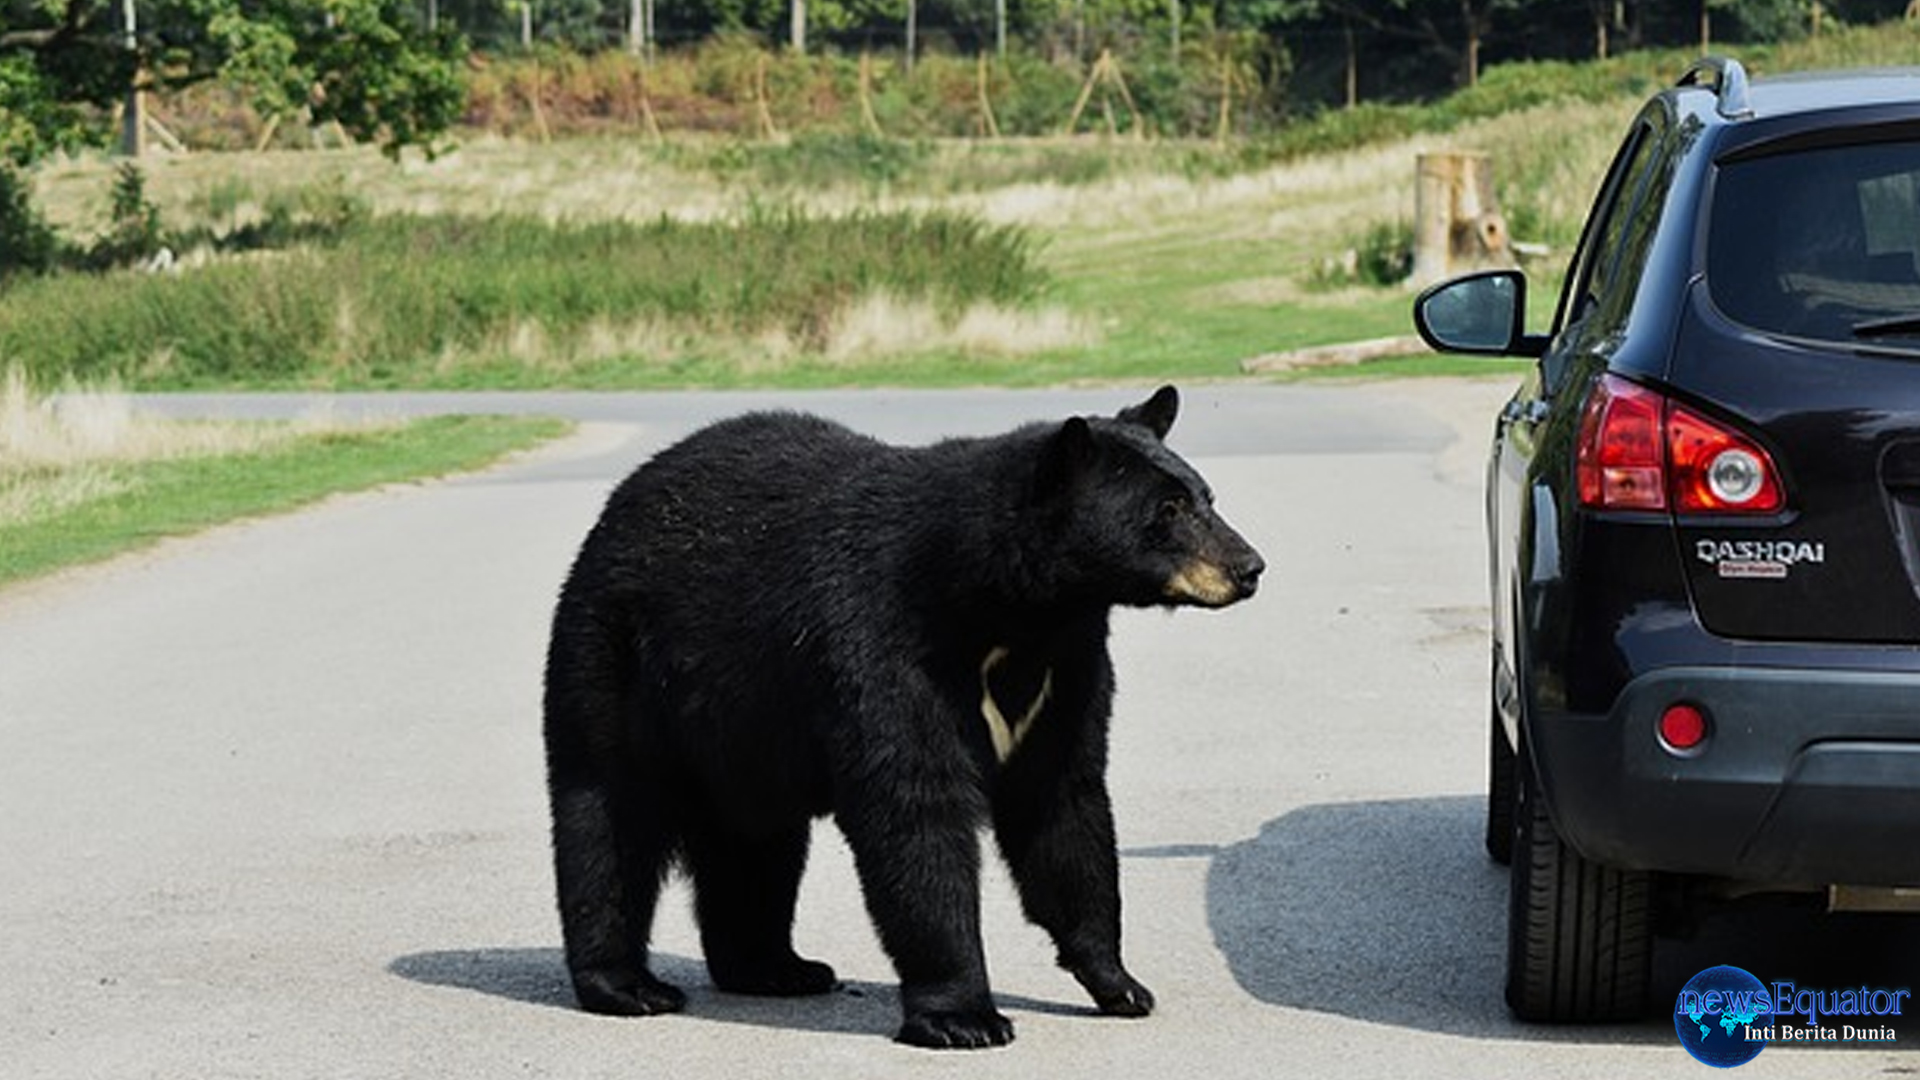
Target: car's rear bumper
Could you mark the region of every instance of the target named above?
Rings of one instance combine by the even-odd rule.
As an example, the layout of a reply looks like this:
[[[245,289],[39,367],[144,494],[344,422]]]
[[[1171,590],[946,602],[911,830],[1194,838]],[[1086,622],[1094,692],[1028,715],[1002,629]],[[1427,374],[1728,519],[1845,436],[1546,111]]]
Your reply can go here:
[[[1696,873],[1778,885],[1920,885],[1920,672],[1677,667],[1653,670],[1630,683],[1607,715],[1587,715],[1536,709],[1527,732],[1556,826],[1564,838],[1589,859],[1617,867]],[[1656,734],[1661,713],[1675,703],[1692,704],[1710,717],[1706,742],[1685,755],[1667,749]]]

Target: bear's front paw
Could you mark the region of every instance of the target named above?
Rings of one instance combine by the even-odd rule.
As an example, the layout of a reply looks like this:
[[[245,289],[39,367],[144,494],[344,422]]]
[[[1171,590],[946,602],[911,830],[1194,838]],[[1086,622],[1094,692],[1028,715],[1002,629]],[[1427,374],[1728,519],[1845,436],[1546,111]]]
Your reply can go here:
[[[1143,1017],[1150,1014],[1155,1004],[1154,994],[1116,964],[1103,965],[1096,969],[1073,969],[1075,976],[1103,1014],[1124,1017]]]
[[[1147,1016],[1152,1012],[1155,1002],[1152,992],[1130,976],[1122,974],[1120,982],[1093,993],[1096,1004],[1101,1012],[1106,1015],[1137,1018]]]
[[[996,1011],[989,1009],[981,1012],[922,1012],[907,1016],[896,1041],[910,1045],[933,1049],[978,1049],[1008,1045],[1014,1039],[1012,1022]]]
[[[657,979],[648,973],[590,971],[575,974],[573,981],[576,996],[582,1008],[593,1013],[617,1016],[644,1016],[683,1011],[686,1004],[686,996],[680,989]]]

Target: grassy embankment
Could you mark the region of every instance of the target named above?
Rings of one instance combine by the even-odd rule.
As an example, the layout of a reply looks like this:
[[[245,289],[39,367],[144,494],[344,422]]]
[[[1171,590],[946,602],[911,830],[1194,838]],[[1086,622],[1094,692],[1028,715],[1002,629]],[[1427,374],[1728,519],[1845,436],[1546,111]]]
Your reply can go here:
[[[1337,266],[1388,257],[1412,212],[1413,156],[1424,148],[1467,146],[1491,153],[1513,235],[1551,247],[1535,272],[1534,325],[1544,325],[1564,258],[1606,160],[1637,99],[1684,65],[1681,55],[1638,55],[1604,65],[1528,65],[1492,71],[1479,88],[1433,107],[1374,107],[1328,115],[1260,145],[1105,142],[900,142],[836,135],[798,137],[785,144],[601,138],[543,145],[475,136],[450,156],[393,167],[371,151],[196,155],[150,162],[149,189],[169,225],[220,241],[276,216],[322,225],[289,251],[188,256],[182,274],[46,278],[0,292],[0,361],[22,366],[43,389],[71,377],[112,378],[129,387],[589,386],[1045,383],[1077,380],[1238,378],[1240,359],[1270,351],[1406,332],[1407,290],[1355,278]],[[97,534],[144,536],[303,498],[283,491],[243,505],[208,502],[207,493],[264,491],[285,482],[308,493],[484,460],[486,449],[439,454],[455,441],[518,442],[528,433],[466,420],[422,430],[344,433],[107,469],[100,499],[18,494],[49,475],[47,465],[0,445],[0,506],[92,503],[59,525],[0,516],[0,581],[49,563],[21,556],[30,540],[56,559],[91,551]],[[1755,72],[1920,60],[1920,34],[1893,26],[1748,55]],[[76,237],[98,225],[112,174],[107,162],[85,161],[43,168],[35,180],[48,215]],[[1497,363],[1419,358],[1364,366],[1379,374],[1501,370]],[[334,462],[319,478],[284,456],[309,454]],[[135,505],[178,525],[127,521]]]
[[[439,160],[395,169],[366,152],[167,159],[151,166],[149,189],[169,220],[219,217],[244,224],[271,201],[299,199],[316,169],[363,206],[343,228],[293,251],[214,259],[180,274],[30,281],[0,297],[0,351],[42,380],[113,373],[132,386],[597,386],[1049,383],[1069,380],[1236,377],[1241,359],[1279,349],[1406,332],[1406,290],[1326,277],[1318,266],[1410,214],[1414,153],[1442,139],[1427,136],[1251,169],[1211,146],[1062,144],[924,145],[899,180],[873,185],[854,175],[816,184],[764,182],[764,173],[715,175],[681,161],[682,150],[600,141],[552,145],[479,141]],[[49,210],[75,226],[97,215],[103,177],[91,163],[43,175]],[[1550,106],[1554,120],[1588,124],[1610,137],[1620,121],[1601,106]],[[1460,137],[1523,143],[1531,117],[1483,122]],[[944,190],[941,179],[977,171],[1009,178],[982,190]],[[1513,189],[1538,202],[1535,167],[1515,164]],[[1540,160],[1589,185],[1565,154]]]
[[[440,418],[411,423],[349,424],[318,419],[291,424],[168,422],[138,415],[125,395],[100,391],[67,393],[55,402],[30,392],[17,372],[0,381],[0,586],[66,566],[104,558],[233,519],[291,509],[330,494],[477,468],[508,452],[558,435],[566,426],[553,420],[482,417]]]
[[[1602,64],[1532,64],[1493,68],[1477,87],[1432,106],[1369,106],[1300,123],[1269,140],[1228,144],[1117,140],[902,141],[844,134],[845,124],[771,143],[643,134],[537,143],[471,133],[453,154],[394,167],[370,150],[190,155],[151,162],[148,189],[169,225],[208,237],[237,235],[275,213],[317,205],[334,224],[290,252],[225,257],[171,278],[53,279],[0,296],[0,357],[26,366],[43,385],[75,371],[113,371],[130,386],[592,386],[1036,383],[1113,378],[1237,378],[1242,358],[1278,350],[1407,332],[1407,290],[1326,267],[1391,262],[1411,220],[1414,156],[1423,149],[1466,146],[1490,153],[1513,236],[1550,247],[1535,273],[1536,323],[1544,320],[1590,193],[1636,101],[1685,66],[1683,53],[1632,55]],[[1920,32],[1898,24],[1745,53],[1757,75],[1806,67],[1920,61]],[[100,226],[112,170],[100,161],[44,168],[34,180],[50,217],[76,237]],[[1485,363],[1426,360],[1366,371],[1485,370]]]

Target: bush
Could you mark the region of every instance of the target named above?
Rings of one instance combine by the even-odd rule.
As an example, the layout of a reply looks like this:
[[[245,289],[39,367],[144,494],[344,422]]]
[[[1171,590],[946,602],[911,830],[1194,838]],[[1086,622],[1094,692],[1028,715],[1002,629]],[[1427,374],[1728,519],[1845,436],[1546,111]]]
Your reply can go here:
[[[1412,272],[1414,238],[1412,224],[1403,219],[1373,224],[1339,256],[1325,260],[1314,266],[1309,275],[1309,284],[1318,288],[1333,289],[1356,285],[1387,287],[1402,284]]]
[[[136,164],[127,161],[118,167],[113,188],[108,232],[89,250],[86,262],[92,269],[103,269],[128,266],[151,259],[167,244],[159,209],[145,195],[145,176]]]
[[[110,274],[95,278],[43,277],[0,296],[0,353],[24,365],[37,380],[118,378],[138,386],[360,382],[416,384],[435,380],[435,365],[448,357],[514,364],[513,335],[537,334],[562,361],[591,353],[589,339],[636,326],[659,326],[713,344],[780,333],[803,347],[819,346],[844,310],[876,293],[923,302],[952,317],[975,303],[1015,307],[1035,301],[1045,283],[1026,233],[951,214],[869,213],[827,219],[782,209],[758,209],[733,222],[549,223],[535,218],[395,217],[352,221],[330,243],[163,275]]]
[[[60,256],[60,244],[55,233],[32,204],[30,185],[12,164],[0,160],[0,286],[17,275],[43,273],[52,268]]]

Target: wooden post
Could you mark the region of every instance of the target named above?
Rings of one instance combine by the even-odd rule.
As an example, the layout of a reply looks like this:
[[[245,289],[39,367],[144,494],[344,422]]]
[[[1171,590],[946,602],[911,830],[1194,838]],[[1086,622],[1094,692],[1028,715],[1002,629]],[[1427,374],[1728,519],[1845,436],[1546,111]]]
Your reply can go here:
[[[870,53],[863,51],[860,56],[859,73],[859,99],[864,126],[871,136],[879,137],[883,135],[872,104],[872,58]]]
[[[1113,60],[1109,54],[1108,77],[1112,86],[1118,93],[1126,107],[1131,120],[1133,135],[1136,141],[1144,141],[1146,137],[1144,122],[1122,74],[1117,60]]]
[[[1470,269],[1513,265],[1508,232],[1495,200],[1491,160],[1484,153],[1438,152],[1418,156],[1412,282],[1422,286]]]
[[[977,57],[977,93],[980,115],[978,127],[982,136],[997,140],[1000,136],[1000,132],[990,99],[987,56],[983,53]]]
[[[638,74],[638,82],[639,102],[645,127],[655,145],[664,142],[663,135],[651,104],[646,69],[643,65]]]
[[[1073,133],[1107,62],[1109,54],[1105,50],[1093,66],[1086,81],[1081,88],[1062,133],[1069,135]]]
[[[1106,88],[1101,100],[1102,109],[1107,121],[1110,136],[1117,134],[1117,125],[1112,112],[1112,95],[1117,93],[1128,110],[1133,126],[1134,137],[1138,140],[1145,140],[1143,120],[1120,71],[1118,63],[1109,49],[1101,52],[1080,92],[1062,133],[1070,135],[1074,132],[1097,85]]]
[[[531,67],[532,86],[528,95],[529,104],[536,131],[542,144],[552,142],[552,133],[545,116],[541,99],[544,82],[540,65],[537,60]]]
[[[759,58],[754,86],[754,96],[757,120],[762,138],[770,140],[777,138],[779,133],[771,112],[767,82],[768,57],[763,53]]]
[[[1216,143],[1222,146],[1226,143],[1230,129],[1230,117],[1234,76],[1231,64],[1231,54],[1223,48],[1221,56],[1221,95],[1216,136]]]

